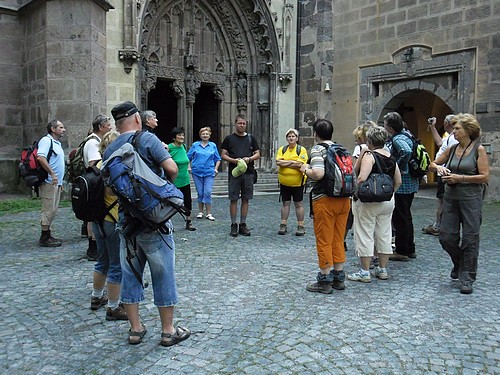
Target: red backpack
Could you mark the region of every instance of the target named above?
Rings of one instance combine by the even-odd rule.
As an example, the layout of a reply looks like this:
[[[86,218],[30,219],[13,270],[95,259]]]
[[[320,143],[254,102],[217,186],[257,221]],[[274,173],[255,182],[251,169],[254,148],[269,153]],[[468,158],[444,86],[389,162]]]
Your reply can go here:
[[[48,177],[48,173],[42,167],[39,163],[37,159],[38,147],[38,141],[35,141],[31,146],[23,149],[21,153],[20,163],[18,167],[19,171],[19,175],[24,179],[26,186],[34,189],[38,194],[38,188],[41,183]],[[53,153],[53,143],[51,139],[51,143],[47,157],[48,162]]]

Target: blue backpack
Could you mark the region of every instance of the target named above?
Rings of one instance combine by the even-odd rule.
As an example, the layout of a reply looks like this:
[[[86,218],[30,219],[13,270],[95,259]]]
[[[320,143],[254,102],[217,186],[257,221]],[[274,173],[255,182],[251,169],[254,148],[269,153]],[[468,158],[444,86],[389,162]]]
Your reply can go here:
[[[120,206],[132,216],[151,230],[163,230],[167,221],[177,213],[187,216],[191,212],[184,206],[183,193],[169,181],[161,178],[149,168],[135,148],[135,144],[140,141],[142,132],[136,132],[132,138],[131,143],[125,143],[105,160],[101,169],[106,185],[112,188],[119,200]]]

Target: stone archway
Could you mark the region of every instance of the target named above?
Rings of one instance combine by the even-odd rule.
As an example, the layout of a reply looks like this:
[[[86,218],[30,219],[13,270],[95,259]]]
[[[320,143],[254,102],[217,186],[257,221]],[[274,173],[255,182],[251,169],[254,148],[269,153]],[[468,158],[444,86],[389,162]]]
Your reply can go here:
[[[249,120],[249,129],[258,139],[265,159],[270,149],[270,134],[271,115],[269,109],[276,99],[275,79],[279,58],[271,16],[263,1],[239,0],[202,1],[188,0],[153,0],[146,3],[140,18],[139,48],[143,58],[140,68],[142,107],[148,107],[148,93],[154,89],[159,79],[170,81],[177,98],[177,124],[185,128],[188,144],[197,138],[197,134],[193,135],[195,102],[201,98],[207,98],[207,87],[213,96],[210,101],[219,107],[209,111],[218,114],[217,142],[233,131],[232,122],[237,113],[244,113]]]

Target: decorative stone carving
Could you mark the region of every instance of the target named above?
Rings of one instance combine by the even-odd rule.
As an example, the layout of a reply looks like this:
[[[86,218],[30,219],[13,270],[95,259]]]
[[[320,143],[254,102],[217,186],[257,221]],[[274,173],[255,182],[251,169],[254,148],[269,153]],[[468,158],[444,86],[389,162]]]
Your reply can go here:
[[[224,101],[225,97],[224,92],[222,88],[218,86],[214,86],[213,88],[213,92],[215,97],[217,101]]]
[[[133,64],[137,61],[141,59],[142,55],[138,52],[134,50],[119,50],[119,59],[124,65],[124,69],[127,74],[131,72]]]
[[[182,99],[180,98],[184,97],[184,90],[181,84],[180,84],[176,81],[175,81],[172,83],[172,87],[174,91],[174,94],[177,99]]]
[[[280,87],[283,92],[286,92],[287,89],[289,84],[292,80],[292,74],[290,73],[280,73],[278,74],[278,78],[280,85]]]
[[[197,94],[201,85],[201,82],[196,77],[193,71],[188,71],[185,78],[186,96],[186,103],[188,106],[192,106],[195,102],[196,98],[196,94]]]
[[[236,82],[237,105],[237,107],[240,111],[247,108],[247,80],[245,75],[240,73]]]

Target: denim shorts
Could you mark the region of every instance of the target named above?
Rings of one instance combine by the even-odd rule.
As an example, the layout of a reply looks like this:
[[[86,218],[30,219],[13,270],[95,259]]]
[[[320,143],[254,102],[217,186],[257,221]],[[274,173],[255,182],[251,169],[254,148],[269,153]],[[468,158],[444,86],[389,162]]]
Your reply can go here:
[[[178,303],[178,297],[175,279],[175,246],[172,234],[161,234],[157,232],[146,231],[136,236],[137,251],[135,251],[132,244],[128,243],[129,248],[135,255],[131,261],[135,270],[143,277],[146,261],[149,265],[153,287],[154,303],[157,307],[166,307],[173,306]],[[121,234],[120,236],[122,276],[121,293],[121,301],[126,304],[138,303],[144,300],[144,290],[134,274],[127,260],[127,242]],[[172,233],[172,223],[168,221],[168,227]]]
[[[120,262],[120,239],[118,230],[116,228],[116,224],[105,220],[102,224],[102,228],[98,223],[92,223],[92,227],[97,245],[98,259],[96,265],[95,263],[94,271],[100,274],[108,276],[106,277],[107,282],[115,284],[120,284],[122,279],[122,272]]]

